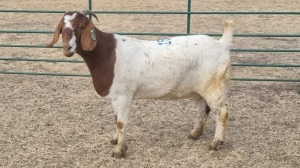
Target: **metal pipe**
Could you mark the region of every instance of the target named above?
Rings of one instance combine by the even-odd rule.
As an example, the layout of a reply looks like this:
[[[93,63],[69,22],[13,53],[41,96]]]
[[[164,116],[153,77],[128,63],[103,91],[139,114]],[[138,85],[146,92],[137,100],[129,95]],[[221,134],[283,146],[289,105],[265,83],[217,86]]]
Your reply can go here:
[[[89,0],[89,10],[92,11],[92,0]],[[92,15],[90,13],[89,18],[91,21],[92,19]]]
[[[188,0],[188,6],[187,13],[188,11],[187,16],[187,34],[190,34],[190,28],[191,16],[190,12],[191,14],[191,0]]]
[[[26,58],[0,58],[0,60],[5,61],[23,61],[40,62],[59,62],[76,63],[84,63],[84,61],[82,60],[75,60],[57,59],[44,59]],[[250,64],[234,63],[231,65],[234,66],[241,67],[239,66],[248,67],[300,67],[300,64],[263,64],[259,63],[255,64],[254,63]]]
[[[196,35],[196,34],[178,33],[169,33],[143,32],[111,32],[111,33],[123,35],[140,35],[145,36],[143,35],[160,36],[177,36],[192,35]],[[234,34],[234,37],[300,37],[300,34]],[[25,33],[31,34],[35,34],[33,33],[40,34],[52,34],[55,32],[53,31],[34,30],[0,30],[0,33],[14,33],[27,34]],[[222,36],[222,34],[212,33],[206,33],[206,35],[211,36]]]
[[[242,49],[239,48],[235,49],[231,49],[232,52],[300,52],[300,49]],[[49,48],[43,45],[21,45],[15,44],[17,45],[11,44],[0,44],[0,47],[10,47],[23,48],[21,47],[26,48]],[[50,47],[53,48],[62,48],[62,46],[52,46],[54,47]]]
[[[267,12],[261,11],[253,12],[233,11],[222,11],[218,12],[212,11],[200,11],[192,12],[185,11],[187,12],[181,11],[93,11],[94,13],[103,14],[204,14],[209,15],[213,14],[220,15],[218,14],[235,15],[267,15],[271,14],[276,15],[300,15],[300,12],[281,12],[273,11]],[[65,11],[59,10],[0,10],[0,14],[1,12],[5,13],[9,12],[20,13],[65,13]]]
[[[0,74],[8,74],[25,75],[43,76],[61,76],[78,77],[91,77],[91,75],[87,74],[72,74],[54,73],[49,73],[31,72],[20,72],[4,71],[0,71]],[[230,80],[237,81],[257,81],[274,82],[300,82],[300,79],[268,79],[250,78],[233,78]]]

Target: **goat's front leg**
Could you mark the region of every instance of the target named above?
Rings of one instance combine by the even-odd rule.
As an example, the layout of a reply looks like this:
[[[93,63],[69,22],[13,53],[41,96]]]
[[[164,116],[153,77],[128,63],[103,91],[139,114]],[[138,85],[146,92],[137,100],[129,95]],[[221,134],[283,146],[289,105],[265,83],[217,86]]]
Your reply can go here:
[[[132,100],[133,99],[127,96],[120,96],[118,97],[112,101],[112,104],[114,108],[116,116],[116,132],[112,141],[112,143],[114,143],[117,145],[116,146],[113,153],[113,157],[118,158],[126,157],[125,156],[127,148],[126,141],[126,130],[128,122],[129,115],[130,113],[130,109]]]
[[[110,140],[111,144],[116,145],[118,142],[118,131],[116,126],[116,130],[112,140],[111,141]],[[115,117],[114,115],[115,121],[115,125],[117,125],[117,116],[118,116],[116,112],[115,113]]]

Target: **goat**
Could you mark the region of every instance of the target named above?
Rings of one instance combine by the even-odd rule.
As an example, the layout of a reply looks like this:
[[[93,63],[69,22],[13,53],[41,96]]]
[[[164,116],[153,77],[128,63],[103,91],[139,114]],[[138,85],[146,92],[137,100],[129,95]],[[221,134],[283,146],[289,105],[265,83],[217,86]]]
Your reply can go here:
[[[215,39],[205,35],[177,36],[166,40],[151,41],[141,40],[120,35],[103,32],[95,27],[92,21],[90,21],[85,15],[90,14],[98,20],[97,16],[91,11],[87,10],[82,12],[67,12],[60,21],[57,26],[52,41],[46,46],[51,47],[58,41],[60,34],[62,34],[63,54],[68,57],[72,56],[76,53],[83,58],[90,72],[96,92],[102,97],[106,98],[111,101],[114,110],[116,125],[116,131],[111,142],[116,145],[113,154],[114,158],[121,158],[125,156],[127,148],[126,137],[126,131],[128,124],[128,120],[132,101],[138,99],[156,99],[165,100],[189,98],[194,99],[199,108],[194,126],[188,137],[191,139],[197,139],[202,133],[210,111],[216,120],[216,126],[214,138],[210,145],[210,149],[217,150],[223,142],[227,125],[228,112],[224,102],[226,91],[230,81],[231,71],[230,51],[233,33],[232,28],[232,21],[225,21],[224,33],[220,40]]]

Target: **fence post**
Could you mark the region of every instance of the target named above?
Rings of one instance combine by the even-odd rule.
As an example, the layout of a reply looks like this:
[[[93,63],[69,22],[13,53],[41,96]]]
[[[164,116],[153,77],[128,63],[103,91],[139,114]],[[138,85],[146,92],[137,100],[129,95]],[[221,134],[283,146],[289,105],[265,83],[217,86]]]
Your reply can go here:
[[[187,34],[190,34],[190,27],[191,13],[190,15],[191,9],[191,0],[188,0],[188,8],[187,21]]]
[[[92,0],[89,0],[89,10],[92,10]],[[89,19],[92,20],[92,15],[89,15]]]

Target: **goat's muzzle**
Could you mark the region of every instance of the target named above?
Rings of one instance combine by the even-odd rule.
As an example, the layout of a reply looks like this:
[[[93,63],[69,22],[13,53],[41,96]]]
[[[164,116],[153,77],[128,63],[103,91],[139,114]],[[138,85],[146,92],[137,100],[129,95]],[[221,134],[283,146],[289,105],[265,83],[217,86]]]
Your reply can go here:
[[[70,57],[74,55],[76,53],[69,52],[65,52],[65,49],[63,52],[66,57]]]
[[[67,49],[66,50],[64,46],[63,48],[63,53],[66,57],[70,57],[74,55],[75,53],[76,52],[71,52],[71,51]]]
[[[68,57],[70,57],[74,55],[76,53],[71,51],[72,47],[69,45],[63,45],[63,54]]]

